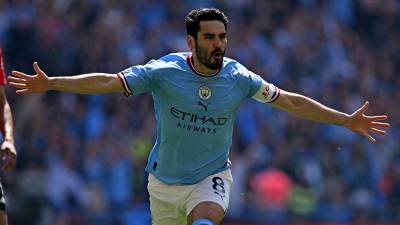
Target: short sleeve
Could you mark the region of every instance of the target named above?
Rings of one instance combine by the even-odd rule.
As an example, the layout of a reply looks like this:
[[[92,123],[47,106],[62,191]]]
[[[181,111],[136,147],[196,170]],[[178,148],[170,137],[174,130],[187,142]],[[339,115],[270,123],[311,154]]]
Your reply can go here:
[[[269,83],[264,80],[260,76],[249,70],[242,65],[235,61],[235,65],[236,70],[240,73],[240,75],[242,82],[241,82],[243,90],[245,90],[245,94],[247,98],[252,98],[260,102],[267,103],[275,101],[279,95],[279,88]]]
[[[247,78],[249,86],[249,93],[248,97],[251,97],[255,95],[256,93],[260,88],[263,80],[262,79],[259,75],[257,75],[251,71],[248,70],[247,73]]]
[[[147,64],[143,65],[139,65],[128,68],[117,74],[123,84],[124,90],[124,94],[129,97],[130,95],[153,91],[156,86],[155,81],[155,77],[158,66],[156,60],[150,60]]]

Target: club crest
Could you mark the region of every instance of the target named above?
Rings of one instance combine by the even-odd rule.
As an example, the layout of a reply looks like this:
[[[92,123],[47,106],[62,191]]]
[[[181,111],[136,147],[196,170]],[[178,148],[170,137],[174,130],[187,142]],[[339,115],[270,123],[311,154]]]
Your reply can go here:
[[[208,99],[211,97],[211,90],[210,88],[205,86],[201,86],[198,91],[198,93],[199,97],[203,100],[207,100]]]

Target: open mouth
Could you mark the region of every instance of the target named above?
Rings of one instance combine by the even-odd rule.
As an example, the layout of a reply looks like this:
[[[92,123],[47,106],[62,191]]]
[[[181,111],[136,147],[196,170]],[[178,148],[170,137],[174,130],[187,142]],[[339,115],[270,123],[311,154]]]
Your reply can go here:
[[[223,57],[223,53],[221,52],[217,52],[213,54],[213,57],[219,59],[221,59]]]

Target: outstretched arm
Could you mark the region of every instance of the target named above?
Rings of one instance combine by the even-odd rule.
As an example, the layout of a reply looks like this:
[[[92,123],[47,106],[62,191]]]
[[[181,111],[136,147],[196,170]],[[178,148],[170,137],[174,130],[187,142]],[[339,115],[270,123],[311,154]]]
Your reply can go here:
[[[364,115],[368,107],[369,103],[365,101],[365,104],[350,115],[333,109],[326,106],[312,99],[302,95],[281,90],[280,91],[280,96],[271,104],[275,107],[286,111],[299,117],[319,122],[329,123],[343,126],[353,131],[361,134],[367,137],[370,141],[374,142],[376,141],[371,134],[376,134],[383,135],[387,132],[384,129],[390,128],[390,123],[380,122],[388,119],[387,115],[371,116]]]
[[[122,83],[116,74],[98,73],[94,73],[72,76],[48,77],[39,67],[38,63],[34,62],[33,67],[36,73],[35,75],[30,75],[17,71],[12,71],[12,76],[8,77],[9,85],[19,89],[15,92],[18,94],[35,93],[44,92],[50,90],[69,92],[81,94],[94,94],[118,92],[123,92],[124,90]]]
[[[3,138],[3,142],[1,143],[0,150],[0,159],[2,162],[2,170],[8,171],[12,169],[16,163],[16,159],[17,155],[14,143],[13,128],[13,119],[10,106],[5,95],[4,89],[0,85],[0,130]]]

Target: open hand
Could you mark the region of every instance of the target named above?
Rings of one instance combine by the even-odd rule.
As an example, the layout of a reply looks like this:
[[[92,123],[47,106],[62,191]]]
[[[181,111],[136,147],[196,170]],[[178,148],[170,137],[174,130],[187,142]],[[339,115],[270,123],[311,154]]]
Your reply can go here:
[[[36,93],[44,92],[48,90],[49,82],[48,76],[40,69],[38,63],[34,61],[33,66],[33,67],[36,73],[35,75],[28,75],[24,73],[17,71],[12,71],[12,76],[8,76],[9,85],[13,87],[18,89],[16,92],[17,94]]]
[[[366,101],[362,107],[357,110],[352,114],[351,113],[348,123],[344,125],[349,129],[353,131],[361,134],[365,136],[372,142],[376,142],[376,139],[372,137],[372,133],[374,134],[385,135],[386,133],[385,129],[389,128],[391,124],[383,122],[377,122],[380,121],[384,121],[388,119],[388,115],[368,116],[364,114],[368,108],[370,102]]]

